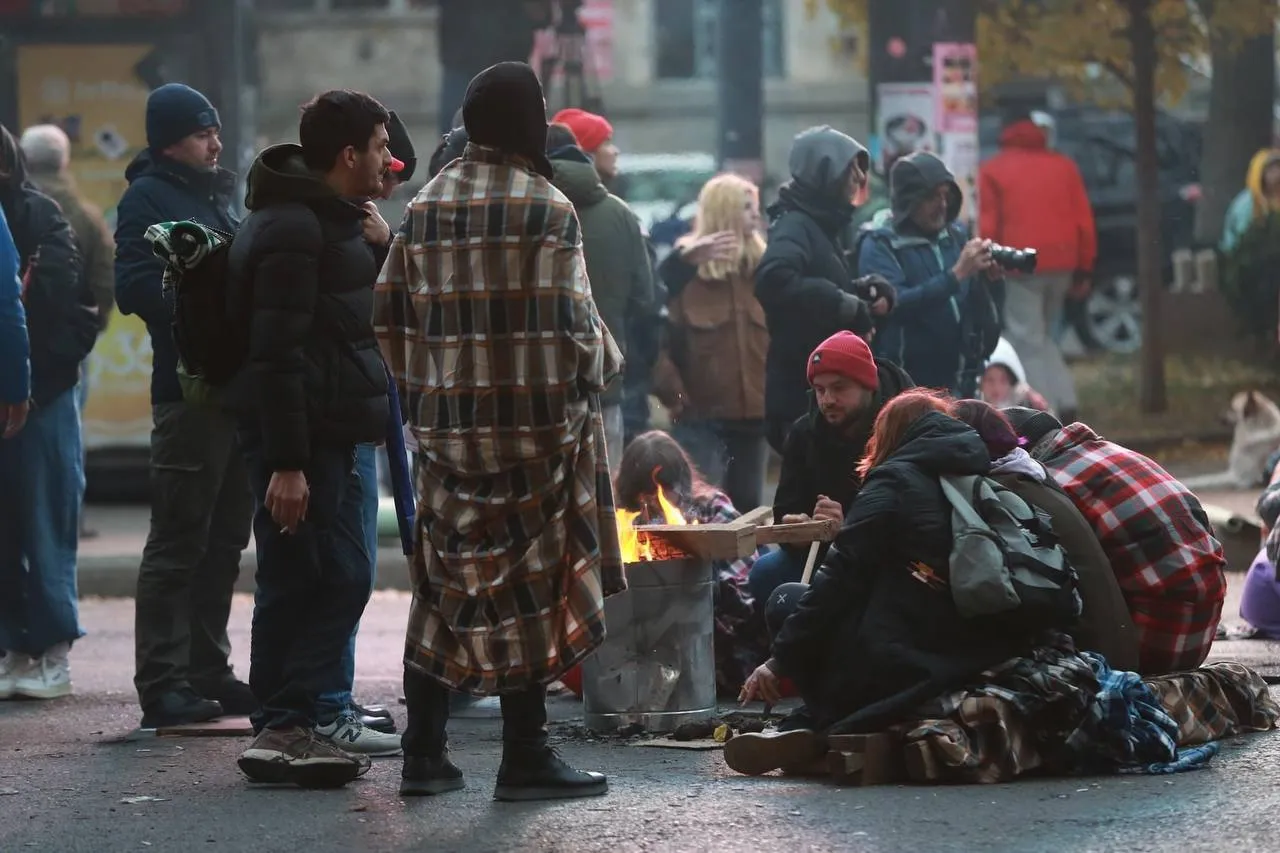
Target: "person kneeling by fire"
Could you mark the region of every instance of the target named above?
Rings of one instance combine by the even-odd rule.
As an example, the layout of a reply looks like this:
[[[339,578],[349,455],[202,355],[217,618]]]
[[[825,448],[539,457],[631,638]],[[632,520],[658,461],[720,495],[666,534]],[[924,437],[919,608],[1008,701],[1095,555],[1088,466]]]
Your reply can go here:
[[[975,430],[949,416],[949,401],[938,392],[914,388],[891,399],[878,414],[858,473],[864,484],[847,513],[844,526],[807,591],[795,583],[778,588],[769,604],[770,627],[788,597],[803,593],[773,640],[772,657],[752,674],[741,690],[742,701],[779,702],[781,678],[792,679],[806,704],[781,724],[782,736],[739,735],[726,743],[725,760],[733,770],[753,776],[780,768],[788,772],[805,772],[827,752],[825,734],[876,732],[910,717],[920,703],[963,685],[993,664],[1031,652],[1034,636],[959,615],[947,582],[952,541],[951,511],[940,484],[939,476],[986,475],[992,466],[987,448]]]
[[[648,524],[719,524],[732,522],[742,515],[724,492],[708,484],[676,440],[664,431],[652,431],[638,436],[626,449],[619,464],[615,492],[624,561],[632,561],[641,555],[628,555],[628,542],[640,543],[634,531]],[[769,644],[761,609],[755,607],[746,579],[757,558],[774,550],[774,546],[761,546],[753,555],[741,559],[712,561],[714,585],[714,640],[717,694],[734,696],[751,672],[768,657]],[[649,548],[662,548],[660,539],[645,540]]]

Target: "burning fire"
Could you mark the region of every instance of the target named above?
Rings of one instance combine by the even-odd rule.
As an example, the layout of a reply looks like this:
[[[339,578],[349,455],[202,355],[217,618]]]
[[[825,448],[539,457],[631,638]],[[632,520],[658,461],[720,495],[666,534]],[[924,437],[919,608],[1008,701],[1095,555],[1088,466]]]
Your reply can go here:
[[[665,558],[660,554],[655,554],[655,544],[660,552],[662,544],[636,526],[635,522],[643,513],[618,508],[615,512],[615,517],[623,561],[629,563],[655,560]],[[657,499],[666,525],[681,526],[689,523],[682,513],[666,496],[660,484],[657,488]]]

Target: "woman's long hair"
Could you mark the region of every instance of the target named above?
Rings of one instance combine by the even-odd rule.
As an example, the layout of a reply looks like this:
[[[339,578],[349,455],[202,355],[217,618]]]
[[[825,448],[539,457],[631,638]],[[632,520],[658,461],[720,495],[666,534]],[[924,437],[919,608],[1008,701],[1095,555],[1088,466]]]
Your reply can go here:
[[[738,257],[732,261],[712,261],[702,264],[698,270],[699,277],[708,280],[725,280],[736,274],[752,277],[765,251],[765,240],[758,228],[749,230],[744,225],[744,212],[749,202],[759,203],[758,188],[749,181],[737,175],[727,173],[715,176],[703,186],[699,194],[697,211],[691,233],[677,243],[720,232],[733,232],[738,238]]]
[[[710,495],[715,490],[703,478],[679,443],[663,430],[653,430],[637,436],[627,447],[620,462],[615,484],[615,500],[619,508],[638,512],[647,506],[648,499],[656,493],[657,486],[661,486],[668,500],[683,510],[688,508],[694,500]]]
[[[1002,459],[1021,445],[1019,436],[1006,415],[1001,411],[985,401],[967,399],[958,401],[953,404],[951,413],[953,417],[969,425],[976,431],[987,447],[989,456],[993,461]]]
[[[891,399],[881,410],[875,420],[872,434],[867,444],[865,453],[857,469],[859,477],[864,479],[869,471],[881,464],[900,446],[907,431],[920,418],[934,411],[951,415],[951,402],[944,392],[931,389],[918,388],[909,390]]]

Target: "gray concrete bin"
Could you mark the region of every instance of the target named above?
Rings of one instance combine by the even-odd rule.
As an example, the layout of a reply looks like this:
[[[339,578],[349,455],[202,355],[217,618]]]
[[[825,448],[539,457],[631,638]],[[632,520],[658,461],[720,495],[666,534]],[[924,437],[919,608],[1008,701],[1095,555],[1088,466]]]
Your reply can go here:
[[[607,640],[582,665],[585,726],[594,731],[611,733],[622,727],[640,723],[649,732],[669,732],[682,723],[709,720],[716,712],[714,640],[714,591],[710,563],[697,557],[627,563],[628,590],[605,600]]]

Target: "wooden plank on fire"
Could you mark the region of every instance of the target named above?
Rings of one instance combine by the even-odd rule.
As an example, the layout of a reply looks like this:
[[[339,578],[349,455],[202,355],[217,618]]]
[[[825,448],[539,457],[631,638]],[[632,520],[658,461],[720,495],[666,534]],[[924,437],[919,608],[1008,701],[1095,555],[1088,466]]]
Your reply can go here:
[[[737,527],[749,526],[756,526],[771,523],[773,516],[773,508],[770,506],[761,506],[742,515],[731,523]]]
[[[756,531],[760,528],[729,523],[724,524],[672,525],[648,525],[638,528],[640,532],[660,539],[672,547],[686,554],[707,560],[730,560],[744,558],[751,555],[756,549]]]
[[[833,541],[840,529],[840,522],[836,520],[813,520],[811,521],[761,526],[756,528],[756,545],[775,544],[807,544],[817,541]]]

